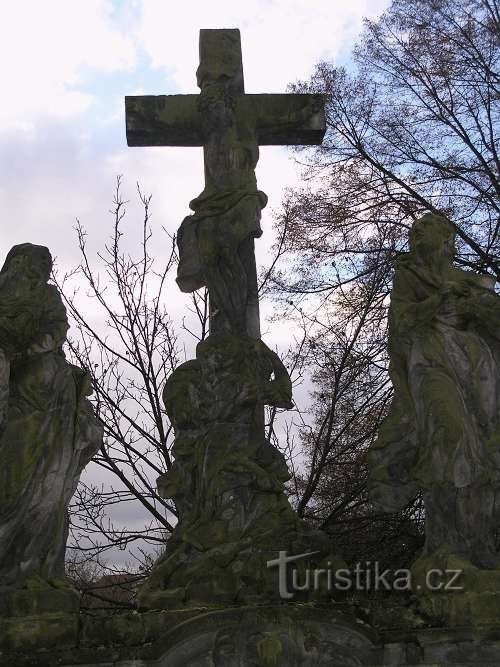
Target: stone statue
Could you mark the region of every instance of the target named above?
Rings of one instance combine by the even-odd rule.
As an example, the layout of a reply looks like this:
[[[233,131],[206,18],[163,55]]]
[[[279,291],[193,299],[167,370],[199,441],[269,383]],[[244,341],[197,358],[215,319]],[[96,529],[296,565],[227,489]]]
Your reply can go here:
[[[284,457],[265,437],[264,406],[292,408],[292,381],[279,358],[260,338],[259,308],[254,239],[263,234],[260,225],[261,211],[268,199],[257,187],[255,172],[260,144],[320,144],[325,130],[323,97],[315,95],[245,95],[239,30],[201,30],[200,37],[199,96],[126,97],[128,145],[203,145],[206,184],[202,193],[189,204],[194,213],[183,220],[178,235],[179,259],[177,283],[186,293],[207,286],[210,306],[210,335],[198,345],[196,359],[181,365],[168,380],[164,392],[165,406],[175,432],[174,463],[170,471],[158,479],[158,491],[166,498],[174,498],[179,520],[165,551],[137,596],[142,608],[159,608],[279,600],[277,573],[266,566],[281,551],[318,554],[317,563],[332,553],[327,535],[307,528],[291,508],[283,487],[289,476]]]
[[[210,305],[212,316],[212,331],[230,331],[243,335],[247,334],[247,310],[252,282],[248,269],[246,258],[249,249],[253,251],[253,239],[262,235],[260,224],[261,210],[267,201],[265,194],[260,192],[254,194],[241,192],[239,200],[234,203],[234,198],[230,197],[223,198],[213,197],[214,202],[207,196],[196,203],[197,211],[184,219],[178,232],[179,261],[177,281],[182,291],[189,292],[207,285],[211,296]],[[253,291],[257,291],[254,284]]]
[[[102,443],[102,428],[94,415],[87,397],[91,392],[90,378],[85,371],[67,362],[62,349],[68,327],[65,308],[55,286],[47,284],[52,266],[51,256],[47,248],[27,243],[12,247],[0,272],[0,594],[4,601],[9,591],[29,587],[64,586],[64,558],[68,527],[67,507],[74,492],[81,472]]]
[[[204,136],[205,188],[197,198],[189,203],[194,214],[185,218],[180,228],[178,236],[179,256],[178,283],[182,291],[192,291],[206,285],[211,295],[212,331],[223,328],[242,335],[247,334],[247,306],[252,277],[246,262],[248,251],[253,252],[253,239],[263,235],[260,225],[261,209],[267,204],[267,196],[257,189],[255,170],[259,155],[254,119],[251,114],[237,114],[237,96],[243,85],[242,77],[235,76],[234,67],[239,68],[241,63],[237,61],[228,65],[203,59],[197,72],[198,84],[201,90],[198,105],[203,120]],[[220,64],[225,68],[221,73]]]
[[[493,291],[493,279],[460,269],[453,264],[455,231],[450,221],[434,215],[427,215],[413,224],[410,234],[410,251],[397,258],[389,315],[390,375],[395,389],[392,404],[369,456],[371,499],[385,511],[398,511],[423,489],[426,512],[426,540],[424,556],[440,551],[451,554],[480,568],[494,568],[500,563],[495,541],[500,514],[500,297]]]

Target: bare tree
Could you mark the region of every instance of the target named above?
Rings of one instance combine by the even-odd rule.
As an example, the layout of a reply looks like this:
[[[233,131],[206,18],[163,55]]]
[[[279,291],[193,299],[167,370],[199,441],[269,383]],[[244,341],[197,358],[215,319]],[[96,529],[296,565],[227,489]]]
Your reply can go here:
[[[90,256],[86,231],[77,220],[76,231],[81,258],[80,265],[60,278],[55,274],[54,279],[63,294],[71,324],[68,352],[73,361],[91,372],[94,392],[91,399],[104,426],[104,445],[92,463],[105,471],[106,482],[99,484],[92,482],[92,471],[81,480],[70,508],[70,537],[67,556],[68,575],[83,594],[83,605],[90,609],[130,606],[138,584],[147,574],[155,559],[163,549],[176,522],[176,509],[174,503],[159,496],[156,487],[156,478],[170,469],[173,432],[163,405],[162,392],[166,379],[187,356],[183,341],[199,342],[208,335],[208,294],[206,289],[193,293],[188,311],[177,330],[167,310],[166,281],[177,266],[175,238],[165,234],[166,256],[159,271],[151,250],[153,241],[150,225],[150,196],[145,196],[138,187],[138,198],[143,211],[141,244],[138,256],[131,255],[125,251],[126,202],[122,198],[122,180],[119,176],[111,210],[113,227],[110,240],[94,259]],[[269,408],[267,424],[268,439],[279,446],[279,435],[276,431],[278,410]],[[127,562],[117,562],[117,549],[128,556]],[[131,521],[128,515],[142,515],[142,524]],[[121,521],[116,518],[116,509],[125,517]]]
[[[277,223],[280,257],[266,283],[282,304],[280,317],[287,313],[299,326],[306,322],[301,354],[315,386],[312,408],[296,419],[306,466],[294,483],[298,512],[330,531],[345,550],[358,558],[410,554],[421,544],[422,510],[418,499],[398,517],[378,517],[372,511],[366,493],[365,456],[391,396],[385,349],[387,311],[394,255],[406,249],[407,231],[415,219],[426,212],[445,213],[456,226],[459,239],[458,260],[462,265],[500,278],[500,200],[498,139],[500,14],[497,0],[395,0],[378,21],[366,21],[364,33],[354,52],[352,72],[321,62],[311,80],[293,85],[294,92],[326,93],[327,133],[322,148],[303,154],[305,187],[287,194]]]
[[[99,485],[88,481],[81,481],[70,508],[69,569],[73,579],[89,590],[91,582],[87,573],[100,577],[97,587],[102,587],[102,576],[108,577],[108,583],[116,588],[116,577],[132,573],[141,578],[151,563],[151,556],[162,548],[176,521],[176,509],[173,503],[160,497],[156,488],[156,478],[170,468],[173,434],[162,401],[162,390],[166,379],[186,355],[165,305],[165,287],[167,278],[176,268],[175,238],[165,235],[166,256],[159,271],[151,253],[150,196],[145,196],[138,187],[138,195],[143,212],[142,235],[138,256],[133,256],[124,250],[126,204],[121,195],[121,177],[117,181],[112,210],[113,228],[110,241],[97,256],[101,271],[95,269],[87,248],[87,233],[78,221],[76,230],[81,257],[80,266],[60,278],[54,278],[64,297],[71,325],[68,352],[75,363],[90,370],[93,380],[93,402],[104,427],[104,444],[93,463],[105,471],[106,481]],[[207,328],[207,297],[203,292],[194,295],[192,305],[195,323],[184,322],[185,328],[199,339],[205,336]],[[132,523],[112,519],[116,507],[133,509],[135,515],[145,517]],[[128,552],[129,562],[124,566],[116,566],[116,549]],[[106,595],[93,589],[96,597],[105,599]]]

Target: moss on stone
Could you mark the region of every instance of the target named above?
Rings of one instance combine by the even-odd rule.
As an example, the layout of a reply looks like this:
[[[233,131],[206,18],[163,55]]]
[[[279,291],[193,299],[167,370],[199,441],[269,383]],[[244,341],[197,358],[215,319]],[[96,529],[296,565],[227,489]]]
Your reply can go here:
[[[500,298],[484,284],[481,277],[453,265],[455,229],[452,223],[441,216],[427,215],[414,223],[409,234],[410,251],[397,257],[389,313],[389,337],[390,375],[394,388],[392,404],[368,456],[370,494],[375,506],[384,511],[399,511],[415,498],[419,491],[423,492],[427,515],[425,553],[433,553],[447,542],[451,552],[464,554],[473,563],[488,570],[500,562],[495,543],[496,520],[494,516],[495,496],[500,492],[500,439],[497,434],[500,415],[500,398],[496,382],[500,373],[500,340],[497,332],[493,335],[494,324],[500,322]],[[473,314],[477,306],[483,320]]]
[[[0,618],[0,650],[7,651],[28,651],[43,648],[51,648],[55,646],[76,645],[78,634],[78,614],[48,613],[47,614],[29,615],[6,618]]]
[[[276,633],[270,632],[266,632],[264,637],[257,642],[257,651],[259,659],[259,666],[264,667],[279,667],[282,663],[281,659],[283,652],[283,647],[279,635]]]

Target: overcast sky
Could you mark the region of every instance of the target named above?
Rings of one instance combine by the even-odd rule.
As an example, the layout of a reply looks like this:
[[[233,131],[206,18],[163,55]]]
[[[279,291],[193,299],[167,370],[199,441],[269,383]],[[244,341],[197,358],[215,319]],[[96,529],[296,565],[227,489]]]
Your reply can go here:
[[[0,44],[0,208],[2,221],[0,263],[11,246],[25,241],[47,245],[63,269],[79,263],[73,228],[77,216],[88,231],[91,249],[101,248],[111,230],[109,213],[116,176],[123,173],[125,196],[133,199],[136,180],[152,196],[153,230],[159,234],[163,225],[173,234],[188,211],[188,202],[202,190],[202,148],[127,148],[125,138],[124,95],[132,94],[197,93],[195,73],[198,63],[198,32],[200,28],[241,28],[246,92],[285,92],[288,83],[310,76],[316,62],[324,58],[340,64],[346,63],[365,16],[374,17],[384,9],[388,0],[131,0],[5,0],[1,3]],[[269,203],[263,214],[264,236],[258,242],[258,256],[263,262],[271,240],[271,210],[279,207],[283,189],[297,182],[297,170],[285,147],[264,147],[257,172],[259,187],[269,195]],[[172,277],[169,298],[180,316],[188,297],[179,293]],[[132,230],[141,223],[132,206],[127,225]],[[278,332],[272,343],[283,343]]]
[[[123,97],[128,94],[197,93],[195,73],[198,62],[198,30],[203,27],[237,27],[241,29],[246,92],[284,92],[288,83],[308,76],[319,59],[326,58],[346,62],[364,15],[374,16],[385,7],[385,0],[223,0],[112,0],[18,0],[14,3],[3,1],[0,31],[0,74],[2,101],[0,108],[0,207],[2,214],[2,258],[12,244],[27,241],[48,245],[63,266],[76,261],[73,231],[74,220],[78,216],[93,238],[103,240],[107,232],[108,215],[116,174],[123,174],[128,195],[132,196],[136,180],[153,196],[153,225],[175,231],[188,209],[188,202],[202,190],[202,150],[197,148],[126,148]],[[282,188],[294,182],[295,170],[285,148],[263,147],[258,170],[259,186],[271,196],[263,228],[270,227],[269,210],[279,206]],[[266,235],[258,244],[266,246]]]

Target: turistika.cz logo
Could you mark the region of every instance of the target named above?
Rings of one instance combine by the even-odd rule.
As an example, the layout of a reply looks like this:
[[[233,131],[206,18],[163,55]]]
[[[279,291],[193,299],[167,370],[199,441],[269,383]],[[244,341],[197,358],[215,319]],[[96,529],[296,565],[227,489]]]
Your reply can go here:
[[[331,591],[376,591],[380,590],[395,591],[410,591],[414,589],[412,573],[409,569],[392,570],[388,569],[382,571],[378,562],[357,563],[353,569],[344,568],[334,569],[332,563],[327,563],[328,568],[314,569],[306,568],[298,569],[292,566],[300,561],[318,554],[318,551],[310,552],[296,555],[288,555],[286,551],[280,551],[277,559],[267,561],[267,568],[278,567],[278,576],[279,594],[282,599],[293,599],[297,592],[322,590]],[[459,591],[464,589],[460,584],[462,570],[448,570],[430,569],[425,574],[425,583],[416,585],[417,589],[426,588],[431,591],[443,590],[448,591]],[[293,568],[290,577],[290,567]]]

